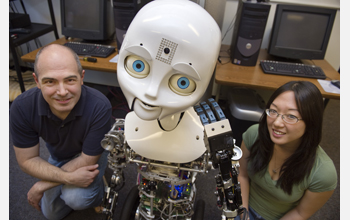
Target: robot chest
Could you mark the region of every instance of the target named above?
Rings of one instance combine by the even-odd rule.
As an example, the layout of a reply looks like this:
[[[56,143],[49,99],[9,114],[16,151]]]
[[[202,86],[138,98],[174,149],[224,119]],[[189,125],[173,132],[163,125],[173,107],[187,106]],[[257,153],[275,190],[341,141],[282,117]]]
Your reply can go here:
[[[146,121],[139,119],[134,112],[130,112],[126,117],[125,122],[125,138],[130,148],[140,155],[149,159],[169,162],[178,163],[187,163],[195,160],[202,155],[206,150],[204,139],[204,129],[195,112],[190,111],[185,113],[185,114],[178,126],[173,131],[165,131],[160,128],[157,121]]]

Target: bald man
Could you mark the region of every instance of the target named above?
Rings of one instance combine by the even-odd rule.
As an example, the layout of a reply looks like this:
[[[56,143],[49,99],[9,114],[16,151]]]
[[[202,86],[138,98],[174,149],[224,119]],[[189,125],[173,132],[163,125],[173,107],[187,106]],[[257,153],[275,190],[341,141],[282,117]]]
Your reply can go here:
[[[83,84],[85,71],[83,70],[78,57],[72,50],[64,46],[56,44],[52,44],[42,48],[37,54],[35,62],[33,76],[36,82],[37,87],[24,92],[13,101],[10,110],[10,130],[17,160],[19,165],[24,172],[41,180],[34,184],[27,194],[28,201],[33,207],[42,212],[47,219],[61,219],[67,215],[73,210],[81,210],[101,205],[104,193],[103,176],[107,163],[107,152],[101,147],[100,142],[106,133],[110,130],[112,109],[109,100],[100,92]],[[39,136],[43,139],[50,154],[48,161],[41,158],[39,154]]]

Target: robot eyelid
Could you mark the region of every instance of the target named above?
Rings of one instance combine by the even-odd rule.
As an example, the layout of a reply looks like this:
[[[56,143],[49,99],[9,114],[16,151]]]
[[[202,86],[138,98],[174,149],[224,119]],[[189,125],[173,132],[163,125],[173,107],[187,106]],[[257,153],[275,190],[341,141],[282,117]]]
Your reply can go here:
[[[150,53],[146,48],[138,46],[132,46],[125,49],[126,50],[134,55],[141,57],[144,59],[149,61],[152,60],[151,54]]]
[[[202,79],[194,67],[189,63],[177,63],[173,65],[173,69],[180,74],[187,75],[192,78],[199,81]]]

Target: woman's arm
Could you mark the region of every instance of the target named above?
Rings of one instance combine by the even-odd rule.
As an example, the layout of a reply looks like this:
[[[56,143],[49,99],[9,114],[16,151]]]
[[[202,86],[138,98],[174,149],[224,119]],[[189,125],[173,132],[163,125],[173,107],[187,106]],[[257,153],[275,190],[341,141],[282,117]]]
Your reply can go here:
[[[312,192],[308,190],[306,190],[306,191],[297,207],[291,210],[282,217],[281,220],[302,220],[310,218],[313,214],[325,204],[331,196],[333,194],[334,190],[323,192]]]
[[[247,210],[248,212],[249,196],[249,178],[247,169],[248,167],[248,158],[250,154],[249,150],[246,147],[244,143],[244,141],[242,141],[241,148],[243,152],[243,156],[242,157],[239,161],[240,165],[238,180],[240,182],[241,186],[241,192],[243,205]]]

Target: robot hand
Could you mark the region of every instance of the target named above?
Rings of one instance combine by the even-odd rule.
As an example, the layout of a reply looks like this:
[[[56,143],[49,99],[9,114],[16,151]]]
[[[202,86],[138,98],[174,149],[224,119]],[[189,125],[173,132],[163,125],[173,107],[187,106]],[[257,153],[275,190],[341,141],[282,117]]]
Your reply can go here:
[[[238,160],[242,157],[242,150],[236,146],[228,119],[227,119],[218,104],[212,98],[205,102],[201,102],[200,105],[195,106],[195,110],[201,119],[201,121],[205,128],[205,132],[207,135],[211,155],[210,159],[213,163],[213,168],[220,168],[220,173],[215,177],[217,186],[217,190],[215,193],[217,197],[217,207],[223,211],[222,216],[223,219],[229,219],[235,217],[243,212],[241,192],[240,185],[238,181],[239,168],[239,164]]]

